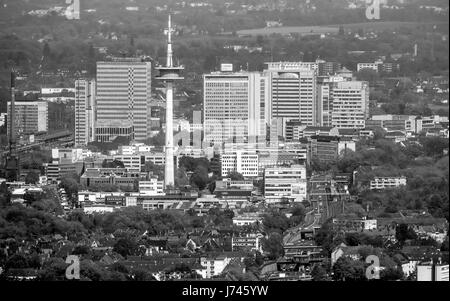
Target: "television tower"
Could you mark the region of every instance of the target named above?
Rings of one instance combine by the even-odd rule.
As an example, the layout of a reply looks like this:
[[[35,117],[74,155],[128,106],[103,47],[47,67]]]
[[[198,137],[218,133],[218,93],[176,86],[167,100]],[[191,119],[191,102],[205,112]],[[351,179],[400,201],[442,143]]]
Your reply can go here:
[[[172,34],[174,31],[171,24],[171,17],[169,14],[168,21],[168,27],[164,32],[167,37],[167,53],[166,66],[158,66],[154,69],[159,70],[159,74],[156,78],[164,83],[166,88],[166,122],[165,145],[165,182],[164,180],[165,187],[170,186],[174,186],[174,159],[173,124],[173,85],[175,81],[185,79],[180,75],[184,67],[182,66],[174,66],[173,60],[172,39]]]

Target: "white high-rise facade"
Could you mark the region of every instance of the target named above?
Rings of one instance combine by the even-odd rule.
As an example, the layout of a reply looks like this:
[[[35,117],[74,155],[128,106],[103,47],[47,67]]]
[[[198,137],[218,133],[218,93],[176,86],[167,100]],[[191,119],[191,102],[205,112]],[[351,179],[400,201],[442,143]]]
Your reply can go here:
[[[317,85],[316,120],[320,126],[328,127],[332,126],[333,97],[333,90],[336,85],[336,83],[340,82],[347,81],[347,79],[341,76],[322,76],[317,78]]]
[[[113,61],[103,62],[97,62],[97,120],[102,122],[117,121],[129,121],[133,126],[135,140],[143,141],[149,137],[150,131],[150,114],[151,80],[151,63],[135,58],[118,58]]]
[[[358,129],[365,128],[365,122],[369,117],[369,85],[367,82],[359,81],[348,81],[344,82],[337,82],[333,88],[333,99],[332,122],[333,127],[352,129]]]
[[[316,65],[312,63],[294,62],[272,62],[267,64],[268,68],[264,72],[269,78],[269,91],[268,114],[270,120],[282,118],[286,120],[299,120],[302,124],[314,126],[320,124],[320,120],[317,120],[317,116],[316,112],[317,108],[316,85],[317,70]]]
[[[95,128],[96,112],[95,114],[96,106],[95,102],[96,100],[96,84],[94,80],[77,80],[75,83],[75,146],[84,146],[91,142],[95,141]]]
[[[203,104],[205,140],[215,144],[221,144],[227,141],[244,142],[249,143],[265,140],[266,125],[265,118],[266,111],[265,108],[268,98],[267,90],[268,84],[268,78],[257,72],[234,72],[216,72],[204,75],[204,100]]]

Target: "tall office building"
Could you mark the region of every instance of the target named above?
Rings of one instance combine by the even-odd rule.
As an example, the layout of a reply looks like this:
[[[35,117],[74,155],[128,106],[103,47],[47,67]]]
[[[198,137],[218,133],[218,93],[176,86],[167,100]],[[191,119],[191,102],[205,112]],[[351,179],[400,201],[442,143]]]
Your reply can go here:
[[[216,72],[204,75],[204,105],[203,109],[205,140],[215,144],[220,144],[226,141],[244,142],[248,143],[265,140],[266,125],[265,120],[266,111],[265,106],[268,99],[267,89],[268,83],[268,78],[257,72],[233,72],[232,67],[228,64],[223,64],[220,72]]]
[[[281,118],[291,120],[297,120],[304,124],[314,126],[321,123],[317,120],[316,112],[317,108],[316,101],[316,78],[318,70],[318,63],[290,62],[272,62],[267,64],[268,68],[264,72],[269,78],[269,100],[268,104],[270,120]]]
[[[348,80],[342,76],[321,76],[317,78],[317,92],[316,113],[316,117],[317,123],[321,126],[328,127],[332,126],[333,97],[333,89],[336,85],[336,83]]]
[[[365,127],[365,122],[369,117],[369,85],[367,82],[357,81],[347,81],[345,82],[337,82],[333,88],[333,99],[332,122],[333,127],[342,128],[352,128],[356,129]]]
[[[97,106],[97,120],[104,123],[110,121],[127,121],[133,125],[134,131],[134,139],[139,140],[146,140],[150,135],[150,118],[151,114],[150,109],[151,85],[151,63],[138,58],[117,58],[112,61],[97,62],[97,96],[96,100]]]
[[[84,146],[95,140],[95,132],[96,110],[96,85],[94,80],[91,81],[87,80],[77,80],[75,83],[75,146]]]
[[[48,132],[48,103],[45,101],[35,101],[19,100],[15,100],[14,110],[14,114],[11,114],[11,102],[8,102],[7,107],[7,116],[14,116],[8,124],[7,131],[9,137],[11,128],[11,122],[15,123],[14,124],[14,135],[18,136],[23,135],[35,134],[39,132]]]

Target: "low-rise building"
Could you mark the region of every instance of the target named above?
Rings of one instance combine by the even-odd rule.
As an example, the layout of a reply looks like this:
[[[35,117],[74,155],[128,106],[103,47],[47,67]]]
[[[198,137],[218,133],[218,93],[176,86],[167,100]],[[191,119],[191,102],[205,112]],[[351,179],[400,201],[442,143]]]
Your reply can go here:
[[[201,257],[200,259],[200,263],[203,268],[204,266],[204,268],[201,272],[202,278],[207,279],[220,275],[228,264],[231,262],[232,258],[225,256],[220,256],[213,258]]]
[[[332,223],[333,223],[333,227],[339,230],[355,231],[368,230],[373,230],[377,229],[377,220],[375,219],[357,218],[353,219],[343,218],[333,218]]]
[[[255,152],[243,151],[240,150],[236,151],[222,154],[220,158],[221,162],[222,172],[223,177],[229,176],[228,175],[233,172],[237,172],[241,174],[247,178],[254,178],[258,177],[258,154]]]
[[[247,234],[234,235],[232,238],[232,251],[255,251],[262,252],[262,239],[265,237],[260,233],[245,233]]]
[[[432,262],[428,262],[430,263],[421,263],[417,265],[417,281],[449,281],[449,265],[447,264],[435,264]]]
[[[288,259],[292,259],[294,262],[298,262],[304,264],[310,264],[323,262],[326,259],[323,255],[323,248],[317,245],[311,240],[302,240],[294,243],[288,243],[283,246],[284,252],[284,257]]]
[[[164,182],[154,178],[151,179],[143,181],[139,181],[139,193],[146,195],[163,195],[164,193]]]
[[[83,175],[80,178],[80,183],[86,187],[100,186],[105,185],[111,185],[116,186],[122,189],[135,189],[137,185],[139,180],[145,179],[145,175],[141,174],[138,170],[134,170],[123,168],[87,168]]]
[[[309,152],[311,159],[323,162],[332,162],[339,158],[340,155],[344,155],[346,151],[356,151],[356,145],[355,141],[346,138],[342,138],[333,136],[311,136],[309,143]]]
[[[405,186],[407,184],[407,180],[406,177],[402,176],[403,177],[376,177],[372,180],[370,182],[370,189],[373,190],[377,190],[390,189],[397,188],[401,186]]]
[[[244,214],[233,217],[233,225],[240,226],[247,226],[256,224],[261,223],[263,219],[259,213],[248,213]]]
[[[306,199],[307,193],[306,166],[302,165],[293,165],[289,167],[274,167],[266,168],[264,175],[264,195],[267,203],[279,202],[283,200],[288,200],[298,202],[300,202]]]

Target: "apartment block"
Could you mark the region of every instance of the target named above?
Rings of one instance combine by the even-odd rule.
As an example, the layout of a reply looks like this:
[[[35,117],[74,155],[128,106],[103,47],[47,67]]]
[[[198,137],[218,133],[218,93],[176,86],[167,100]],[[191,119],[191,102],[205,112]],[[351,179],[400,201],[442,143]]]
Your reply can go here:
[[[274,203],[284,200],[300,202],[307,198],[307,190],[306,167],[302,165],[293,165],[289,167],[274,167],[266,168],[264,174],[264,195],[267,203]]]
[[[365,122],[369,117],[369,85],[367,82],[355,81],[348,81],[344,82],[338,82],[333,88],[333,98],[332,121],[332,126],[341,129],[361,129],[365,128]]]
[[[48,103],[44,101],[36,101],[20,100],[16,100],[15,103],[14,118],[13,122],[16,136],[25,135],[35,134],[41,132],[48,132]],[[9,136],[11,128],[11,124],[9,118],[11,115],[11,102],[7,102],[7,117],[8,115],[7,132]]]
[[[83,80],[76,80],[75,85],[75,146],[85,146],[89,143],[95,141],[95,132],[96,110],[96,86],[95,81]]]
[[[407,184],[407,180],[406,177],[375,177],[374,179],[370,181],[370,189],[373,190],[377,190],[390,189],[397,188],[401,186],[405,186]]]

